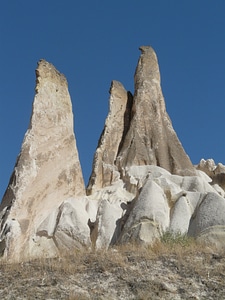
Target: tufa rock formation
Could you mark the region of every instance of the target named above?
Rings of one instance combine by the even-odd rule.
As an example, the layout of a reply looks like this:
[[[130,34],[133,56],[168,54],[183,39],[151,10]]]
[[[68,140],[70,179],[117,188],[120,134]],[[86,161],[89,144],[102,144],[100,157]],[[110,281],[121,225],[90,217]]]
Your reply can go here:
[[[62,251],[71,251],[75,248],[87,247],[98,248],[107,248],[114,244],[137,242],[141,244],[152,243],[166,232],[187,234],[210,244],[215,244],[219,247],[225,247],[225,167],[221,164],[215,165],[213,160],[202,160],[195,169],[183,148],[173,128],[166,111],[165,104],[160,85],[160,74],[156,55],[152,48],[143,46],[135,75],[135,91],[133,96],[117,81],[113,81],[110,88],[109,113],[94,156],[93,167],[86,194],[73,131],[73,118],[70,98],[68,92],[66,79],[50,64],[43,60],[39,62],[36,74],[37,78],[36,91],[30,125],[23,142],[21,151],[0,207],[0,251],[6,259],[20,260],[40,256],[56,256]]]
[[[26,133],[10,182],[2,200],[0,208],[1,214],[1,251],[7,250],[7,255],[15,257],[22,254],[27,255],[31,253],[34,246],[34,236],[35,230],[46,217],[65,200],[71,197],[80,197],[85,195],[85,188],[77,150],[73,127],[73,119],[72,108],[66,78],[56,70],[53,65],[41,59],[36,70],[36,93],[33,104],[32,114],[28,131]]]
[[[109,185],[123,175],[126,167],[134,165],[155,165],[164,168],[173,174],[186,175],[196,175],[195,170],[189,158],[185,152],[173,128],[169,117],[166,111],[165,104],[160,85],[160,74],[156,55],[154,51],[151,47],[144,46],[139,48],[142,51],[135,74],[135,93],[133,98],[130,92],[126,92],[123,86],[118,82],[113,81],[110,92],[111,93],[109,114],[106,120],[105,127],[101,136],[97,150],[94,158],[93,171],[88,186],[88,193],[92,193],[96,189]]]
[[[174,174],[185,175],[195,175],[195,171],[191,162],[184,150],[173,128],[170,120],[166,112],[165,104],[160,85],[160,74],[156,55],[154,51],[151,47],[143,46],[139,48],[142,52],[135,73],[135,86],[134,103],[132,109],[133,116],[129,130],[124,140],[119,154],[117,158],[117,164],[119,169],[134,165],[155,165],[163,168]]]
[[[94,191],[102,188],[108,186],[114,182],[119,179],[120,175],[118,171],[117,167],[115,163],[120,149],[125,136],[129,128],[130,123],[132,116],[131,114],[133,101],[133,97],[131,93],[126,91],[122,84],[117,81],[113,81],[111,85],[110,92],[110,101],[109,113],[105,123],[105,126],[100,138],[98,147],[94,156],[93,169],[89,182],[87,189],[87,193],[90,194]]]

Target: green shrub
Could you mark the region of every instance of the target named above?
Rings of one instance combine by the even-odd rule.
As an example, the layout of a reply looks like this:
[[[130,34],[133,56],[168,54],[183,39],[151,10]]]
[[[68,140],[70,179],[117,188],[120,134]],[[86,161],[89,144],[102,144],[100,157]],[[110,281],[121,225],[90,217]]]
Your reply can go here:
[[[183,247],[185,247],[189,246],[194,243],[194,238],[189,236],[186,234],[182,234],[179,232],[171,232],[167,231],[163,233],[160,239],[162,243],[171,247],[179,245]]]

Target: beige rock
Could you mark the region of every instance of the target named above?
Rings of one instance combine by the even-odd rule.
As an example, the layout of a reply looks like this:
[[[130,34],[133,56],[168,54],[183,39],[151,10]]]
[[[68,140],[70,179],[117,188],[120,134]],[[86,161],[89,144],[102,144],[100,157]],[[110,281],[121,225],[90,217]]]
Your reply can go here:
[[[165,104],[160,85],[160,74],[156,55],[152,48],[144,46],[139,49],[142,51],[135,74],[135,89],[134,100],[130,93],[127,93],[123,86],[118,81],[113,81],[110,90],[110,107],[108,116],[105,123],[105,127],[99,141],[97,149],[94,157],[93,170],[88,184],[87,193],[90,194],[103,187],[108,186],[120,178],[126,180],[124,177],[126,172],[125,169],[130,166],[151,165],[156,165],[165,169],[174,174],[187,175],[195,175],[196,171],[184,150],[173,128],[170,120],[166,112]]]
[[[41,59],[36,70],[36,94],[34,99],[31,119],[29,128],[26,134],[9,184],[2,201],[0,209],[2,215],[1,220],[1,229],[2,251],[4,251],[4,244],[6,244],[5,252],[9,257],[18,258],[22,255],[30,255],[30,249],[33,248],[33,236],[38,225],[55,209],[65,200],[70,197],[80,197],[85,195],[84,183],[77,151],[73,128],[73,118],[71,102],[65,77],[57,71],[53,65]],[[14,226],[11,225],[13,220]],[[9,227],[7,231],[5,227]]]
[[[218,191],[218,187],[223,190],[223,192],[219,192],[224,195],[225,189],[225,167],[222,163],[218,163],[218,165],[216,165],[213,159],[206,159],[208,160],[201,159],[200,163],[196,166],[197,170],[200,170],[204,172],[212,179],[212,183],[211,183]]]
[[[120,82],[116,81],[112,81],[111,88],[110,87],[109,113],[106,120],[104,129],[101,135],[96,152],[94,158],[93,166],[93,170],[91,175],[87,189],[87,194],[91,194],[100,189],[111,184],[119,179],[120,175],[115,164],[116,158],[121,146],[121,142],[126,134],[127,130],[128,130],[131,117],[131,111],[133,98],[131,94],[125,90],[123,86]]]
[[[19,259],[45,255],[50,256],[58,255],[59,251],[70,251],[74,248],[88,247],[105,248],[118,243],[133,242],[150,243],[166,231],[177,232],[190,235],[211,241],[218,241],[219,245],[223,246],[225,220],[224,216],[225,208],[224,200],[225,194],[225,166],[221,164],[215,165],[213,160],[202,160],[196,170],[184,150],[174,130],[167,114],[160,84],[160,74],[156,55],[152,48],[143,46],[135,75],[135,91],[134,98],[118,81],[113,81],[110,90],[109,113],[96,151],[86,196],[73,130],[73,118],[70,98],[65,77],[46,61],[40,60],[37,71],[37,85],[30,125],[23,142],[20,155],[17,160],[14,171],[0,207],[0,253],[8,258]]]
[[[131,121],[129,130],[125,138],[119,154],[117,158],[117,164],[120,169],[132,165],[156,165],[165,169],[174,174],[187,175],[195,175],[195,170],[189,158],[185,152],[172,126],[170,119],[167,114],[160,84],[160,74],[156,55],[153,49],[147,45],[139,48],[142,51],[135,74],[135,89],[133,109],[133,117]]]
[[[215,163],[213,159],[209,159],[205,160],[206,159],[201,159],[200,163],[198,164],[196,168],[198,169],[196,170],[200,170],[204,172],[210,177],[212,178],[213,177],[215,173],[214,172],[216,168],[216,167]]]

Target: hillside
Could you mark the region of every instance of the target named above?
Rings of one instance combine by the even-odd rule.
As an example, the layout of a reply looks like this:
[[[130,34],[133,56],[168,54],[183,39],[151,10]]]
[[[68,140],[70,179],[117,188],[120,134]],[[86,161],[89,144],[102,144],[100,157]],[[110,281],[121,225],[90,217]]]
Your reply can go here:
[[[126,247],[94,252],[86,251],[80,251],[60,258],[50,259],[40,259],[18,264],[1,264],[0,281],[0,299],[70,299],[85,300],[90,299],[97,300],[101,299],[118,300],[126,299],[153,300],[197,299],[218,300],[224,299],[225,291],[224,283],[225,269],[225,254],[211,249],[206,249],[183,238],[174,241],[165,239],[163,243],[158,243],[151,247],[142,248],[131,245]]]

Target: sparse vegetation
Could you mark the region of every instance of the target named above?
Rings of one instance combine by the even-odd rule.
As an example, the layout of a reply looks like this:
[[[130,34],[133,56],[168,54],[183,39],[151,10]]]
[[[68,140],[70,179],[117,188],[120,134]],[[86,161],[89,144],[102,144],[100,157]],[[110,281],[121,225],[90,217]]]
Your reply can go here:
[[[195,242],[194,238],[191,237],[186,234],[182,234],[179,232],[173,233],[169,231],[166,231],[161,237],[161,242],[169,246],[170,247],[175,247],[179,246],[186,247],[193,245]]]
[[[0,299],[82,299],[171,299],[224,299],[225,293],[225,253],[206,248],[186,236],[172,236],[167,232],[161,239],[150,246],[143,247],[133,244],[119,246],[105,250],[78,250],[71,254],[65,253],[60,257],[48,259],[46,258],[14,264],[9,264],[2,261],[0,267]]]

